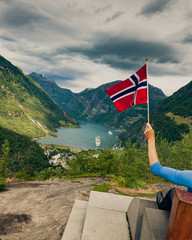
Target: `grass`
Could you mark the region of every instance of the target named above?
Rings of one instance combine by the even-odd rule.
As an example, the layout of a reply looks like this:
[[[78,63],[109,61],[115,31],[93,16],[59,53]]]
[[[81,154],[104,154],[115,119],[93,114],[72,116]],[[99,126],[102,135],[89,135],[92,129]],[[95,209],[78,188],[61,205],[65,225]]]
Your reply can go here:
[[[57,150],[55,149],[65,150],[69,150],[69,147],[68,146],[53,144],[44,144],[43,142],[42,146],[46,148],[46,147],[50,149]]]
[[[13,114],[11,115],[7,115],[6,118],[2,116],[0,116],[1,124],[2,126],[11,130],[30,137],[45,137],[46,135],[46,130],[43,129],[37,125],[33,123],[31,119],[33,119],[30,115],[30,113],[26,110],[20,109],[10,110],[8,107],[10,106],[6,107],[9,109],[9,114]],[[19,117],[14,116],[14,113],[18,111],[19,112],[26,112],[21,116],[17,116]],[[13,103],[15,102],[11,101],[12,104],[15,104]],[[14,121],[14,125],[13,123]]]
[[[76,180],[74,180],[70,182],[75,183],[85,184],[83,182]]]
[[[111,187],[111,185],[110,184],[98,185],[94,184],[92,185],[96,187],[91,190],[93,191],[104,192],[108,192],[108,191]]]
[[[85,197],[89,197],[89,194],[85,193],[83,193],[81,194]]]
[[[191,127],[192,127],[192,123],[191,119],[182,117],[177,115],[174,115],[174,114],[170,112],[165,115],[169,117],[172,119],[179,125],[183,123],[189,125]]]
[[[117,186],[131,188],[137,188],[139,187],[143,189],[147,189],[148,187],[148,186],[144,181],[134,178],[127,178],[120,176],[115,176],[114,174],[110,174],[106,176],[110,177],[109,178],[113,179],[115,185]]]
[[[117,191],[119,195],[124,195],[120,190],[116,189],[116,191]]]

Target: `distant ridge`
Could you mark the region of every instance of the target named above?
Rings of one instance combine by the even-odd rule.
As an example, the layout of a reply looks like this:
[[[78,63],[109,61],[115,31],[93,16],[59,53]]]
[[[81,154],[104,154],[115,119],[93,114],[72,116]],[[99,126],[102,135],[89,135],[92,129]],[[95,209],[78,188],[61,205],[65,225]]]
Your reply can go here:
[[[86,89],[79,93],[74,93],[68,89],[58,87],[56,83],[47,79],[43,78],[41,74],[33,73],[29,75],[32,79],[40,84],[40,85],[59,105],[63,110],[72,116],[77,119],[84,119],[92,121],[101,123],[115,128],[124,130],[129,127],[140,119],[146,116],[146,104],[139,105],[137,106],[133,106],[127,110],[123,112],[119,113],[105,91],[105,89],[119,82],[120,81],[109,82],[111,83],[104,84],[94,89]],[[158,102],[166,97],[164,93],[159,89],[150,85],[149,84],[150,98],[150,111],[152,111]]]

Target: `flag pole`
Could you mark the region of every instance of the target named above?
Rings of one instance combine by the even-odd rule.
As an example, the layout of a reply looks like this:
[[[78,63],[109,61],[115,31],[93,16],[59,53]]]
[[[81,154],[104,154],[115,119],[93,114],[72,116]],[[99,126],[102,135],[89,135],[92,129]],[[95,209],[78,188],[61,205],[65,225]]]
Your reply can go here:
[[[149,124],[149,93],[148,80],[148,58],[146,55],[146,67],[147,81],[147,108],[148,122]]]

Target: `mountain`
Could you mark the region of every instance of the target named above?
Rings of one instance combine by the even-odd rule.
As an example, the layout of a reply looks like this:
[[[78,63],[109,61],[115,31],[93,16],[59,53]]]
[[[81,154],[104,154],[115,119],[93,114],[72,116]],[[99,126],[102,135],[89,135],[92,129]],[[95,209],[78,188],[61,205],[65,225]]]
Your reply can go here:
[[[58,106],[39,85],[35,82],[28,76],[24,75],[22,71],[17,67],[11,64],[11,63],[1,56],[0,57],[0,122],[0,126],[30,137],[35,138],[47,136],[49,135],[58,128],[64,126],[78,126],[77,121],[67,114],[61,110]]]
[[[45,155],[43,150],[36,141],[33,141],[29,138],[23,135],[17,133],[13,131],[3,128],[0,125],[0,158],[3,156],[2,147],[5,142],[5,140],[8,141],[9,148],[9,152],[8,169],[13,173],[20,172],[24,174],[24,172],[31,175],[33,177],[36,171],[40,171],[50,166],[47,159],[47,156]]]
[[[47,79],[41,75],[36,73],[28,75],[41,86],[59,105],[63,110],[75,118],[85,119],[105,124],[109,126],[114,127],[120,129],[124,129],[131,125],[140,119],[147,114],[146,104],[131,107],[127,110],[123,112],[119,113],[104,90],[120,81],[116,81],[102,85],[95,89],[87,89],[79,93],[74,93],[67,89],[62,88],[58,87],[56,83]],[[158,102],[166,97],[163,92],[159,89],[149,85],[150,107],[150,111],[152,111]]]
[[[156,133],[160,138],[164,138],[170,142],[179,141],[183,138],[183,134],[188,133],[192,128],[192,80],[190,83],[180,89],[169,97],[159,102],[152,113],[150,115],[150,121]],[[130,127],[128,131],[121,136],[123,142],[130,137],[133,141],[141,140],[142,142],[145,138],[143,133],[145,127],[146,119],[141,119],[140,121]]]
[[[30,79],[31,78],[42,87],[55,102],[59,104],[60,108],[63,109],[62,106],[63,106],[71,100],[76,94],[71,91],[72,90],[60,88],[56,83],[56,82],[45,78],[43,75],[39,74],[32,72],[34,73],[29,74]]]
[[[160,136],[165,138],[169,141],[173,141],[180,140],[183,138],[183,134],[189,132],[192,127],[192,81],[189,83],[181,88],[172,95],[165,100],[161,101],[154,110],[152,114],[151,115],[151,121],[153,122],[155,130],[159,133]]]

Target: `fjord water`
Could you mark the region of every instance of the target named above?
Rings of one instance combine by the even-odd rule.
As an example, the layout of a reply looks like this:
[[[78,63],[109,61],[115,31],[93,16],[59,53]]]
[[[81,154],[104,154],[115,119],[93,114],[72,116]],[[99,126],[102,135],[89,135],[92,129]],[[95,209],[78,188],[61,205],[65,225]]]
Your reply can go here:
[[[108,127],[104,125],[92,122],[82,121],[82,119],[79,123],[81,127],[82,128],[60,128],[56,133],[57,137],[47,138],[43,138],[37,141],[40,143],[53,144],[54,144],[79,147],[86,149],[91,149],[111,147],[116,144],[118,144],[117,140],[114,137],[119,135],[119,132],[115,131],[115,129]],[[95,137],[96,137],[99,136],[101,140],[101,144],[100,147],[96,147],[95,142]],[[111,131],[113,134],[111,135],[107,132]]]

